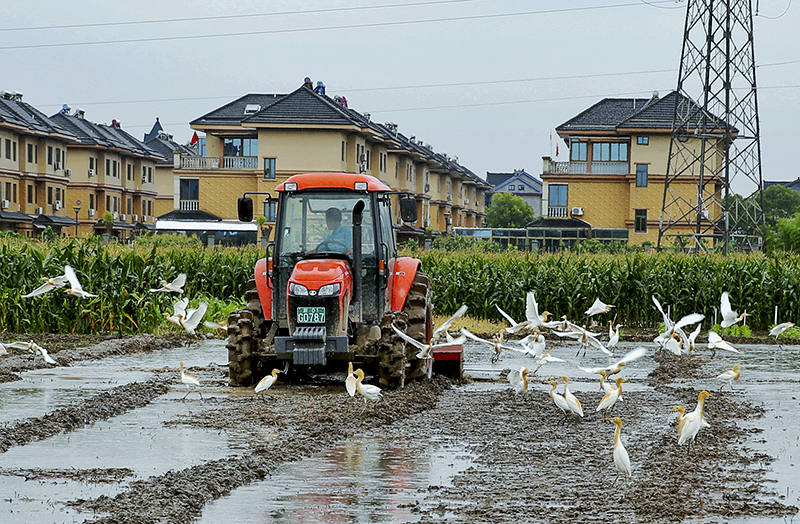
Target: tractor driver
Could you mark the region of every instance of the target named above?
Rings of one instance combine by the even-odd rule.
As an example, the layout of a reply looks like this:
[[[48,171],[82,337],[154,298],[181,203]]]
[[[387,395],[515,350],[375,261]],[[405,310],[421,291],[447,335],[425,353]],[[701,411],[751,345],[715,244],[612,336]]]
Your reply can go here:
[[[346,254],[352,253],[352,231],[341,224],[342,220],[342,213],[338,208],[332,207],[326,210],[326,220],[327,226],[330,232],[317,247],[317,251],[331,251]]]

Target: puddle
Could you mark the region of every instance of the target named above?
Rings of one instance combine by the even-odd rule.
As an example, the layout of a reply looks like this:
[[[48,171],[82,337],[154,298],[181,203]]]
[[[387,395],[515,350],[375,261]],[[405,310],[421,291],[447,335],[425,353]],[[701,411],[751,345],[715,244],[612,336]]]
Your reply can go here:
[[[286,464],[264,481],[238,489],[230,495],[207,505],[199,522],[207,524],[249,522],[267,523],[392,522],[415,522],[419,520],[419,508],[431,509],[425,501],[430,489],[450,486],[454,476],[472,465],[472,455],[461,445],[440,439],[433,439],[424,446],[399,439],[376,436],[366,436],[353,439],[298,462]]]

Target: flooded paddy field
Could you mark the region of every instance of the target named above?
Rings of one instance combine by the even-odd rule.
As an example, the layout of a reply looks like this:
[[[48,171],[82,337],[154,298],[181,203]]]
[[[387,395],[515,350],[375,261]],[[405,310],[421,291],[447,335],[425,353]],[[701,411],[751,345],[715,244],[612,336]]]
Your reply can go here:
[[[264,394],[228,387],[224,340],[155,340],[149,336],[122,340],[93,341],[83,349],[48,349],[64,366],[45,366],[41,359],[19,354],[0,358],[0,407],[0,522],[206,522],[210,523],[371,522],[706,522],[766,523],[794,521],[800,500],[795,471],[800,451],[800,346],[738,345],[740,353],[698,351],[690,360],[658,351],[652,343],[621,345],[619,356],[638,345],[648,347],[647,355],[622,369],[624,395],[611,414],[622,418],[622,440],[630,454],[632,478],[617,478],[612,455],[614,425],[594,410],[602,396],[597,378],[568,362],[549,363],[537,370],[529,391],[515,395],[505,378],[508,370],[521,365],[536,369],[531,358],[507,352],[494,364],[486,347],[470,343],[465,346],[466,382],[457,385],[441,377],[389,392],[377,403],[347,397],[341,377],[314,384],[294,385],[280,381]],[[674,406],[681,404],[692,411],[703,388],[714,395],[705,402],[709,427],[701,432],[692,448],[677,445]],[[571,391],[583,402],[585,417],[568,419],[553,404],[541,380],[558,378],[561,393],[565,374]],[[180,383],[179,362],[201,380],[203,400]],[[741,379],[724,389],[712,378],[736,364],[743,366]],[[560,340],[548,340],[553,356],[574,360],[577,346]],[[590,349],[581,366],[606,366],[606,357]]]

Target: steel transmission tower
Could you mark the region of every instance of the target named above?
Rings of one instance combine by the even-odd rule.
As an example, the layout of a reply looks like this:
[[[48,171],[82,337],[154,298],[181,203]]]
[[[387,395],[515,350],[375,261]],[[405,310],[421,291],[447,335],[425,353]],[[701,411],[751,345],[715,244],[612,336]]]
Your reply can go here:
[[[658,247],[674,245],[698,250],[711,248],[722,242],[725,254],[731,249],[758,249],[764,229],[758,110],[756,91],[756,70],[753,37],[752,5],[750,0],[688,0],[682,51],[659,230]]]

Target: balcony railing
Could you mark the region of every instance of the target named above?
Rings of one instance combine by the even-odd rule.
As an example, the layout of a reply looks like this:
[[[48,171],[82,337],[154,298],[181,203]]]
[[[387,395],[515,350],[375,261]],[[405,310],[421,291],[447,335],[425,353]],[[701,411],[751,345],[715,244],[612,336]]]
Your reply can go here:
[[[196,211],[200,209],[199,200],[180,200],[180,210],[185,211]]]
[[[591,168],[591,174],[629,174],[628,162],[592,162],[591,165],[587,162],[578,161],[564,162],[558,162],[545,158],[543,168],[543,174],[588,174]]]
[[[564,218],[569,216],[568,207],[564,206],[548,206],[548,217]]]
[[[229,169],[254,170],[258,168],[258,157],[231,157],[227,156],[223,158],[222,166],[220,166],[220,159],[216,157],[185,156],[181,158],[181,163],[180,167],[183,169]]]

